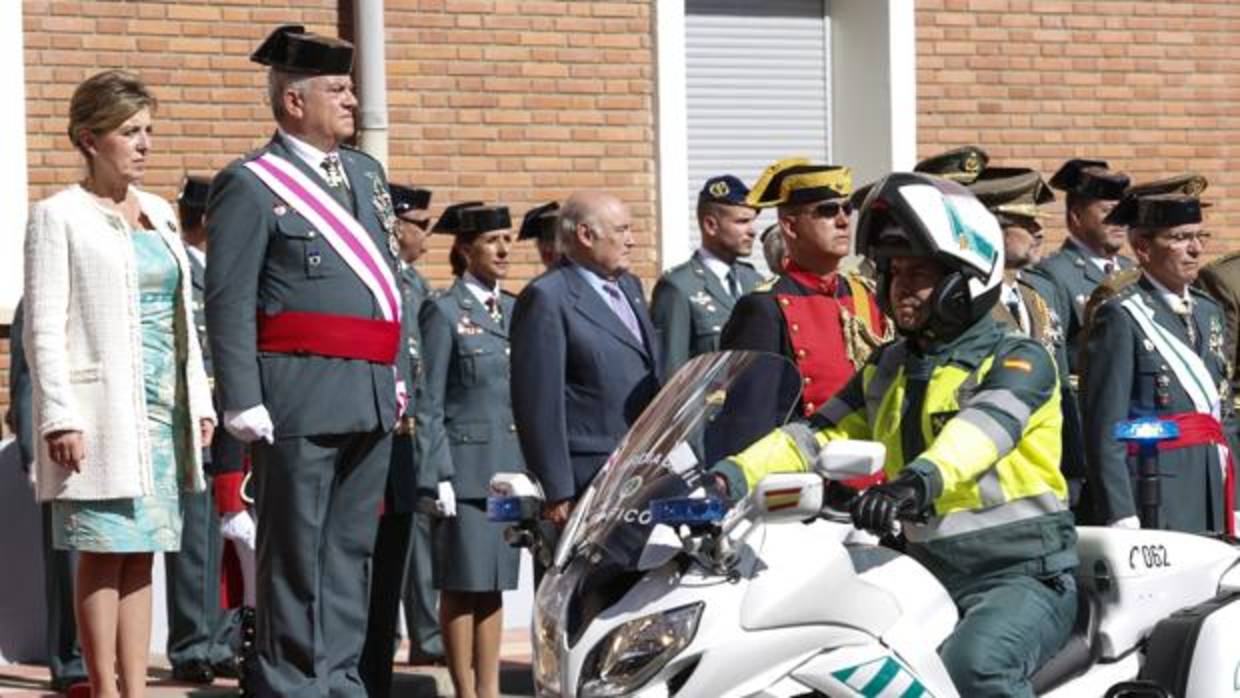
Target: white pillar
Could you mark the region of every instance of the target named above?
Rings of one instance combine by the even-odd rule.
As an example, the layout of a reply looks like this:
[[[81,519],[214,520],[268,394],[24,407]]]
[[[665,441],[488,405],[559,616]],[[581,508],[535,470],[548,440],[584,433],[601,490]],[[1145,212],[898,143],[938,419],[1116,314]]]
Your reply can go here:
[[[9,107],[0,111],[0,153],[5,153],[5,166],[0,168],[0,324],[8,324],[21,293],[23,274],[23,244],[28,207],[26,142],[22,2],[0,2],[0,94],[8,95]]]
[[[660,266],[664,269],[686,260],[691,252],[685,227],[690,218],[689,203],[685,194],[688,180],[688,150],[685,51],[685,0],[657,0],[656,9],[657,114],[656,118],[658,149],[658,233]]]
[[[360,102],[358,109],[358,144],[360,148],[380,161],[386,169],[388,160],[388,120],[386,71],[385,67],[384,0],[358,0],[354,5],[354,22],[356,29],[356,41],[357,79]]]

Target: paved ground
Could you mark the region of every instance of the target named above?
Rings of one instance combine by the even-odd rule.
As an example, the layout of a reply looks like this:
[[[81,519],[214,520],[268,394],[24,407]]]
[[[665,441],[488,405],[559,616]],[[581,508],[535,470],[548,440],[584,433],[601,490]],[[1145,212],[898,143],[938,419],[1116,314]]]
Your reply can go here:
[[[534,695],[530,675],[528,630],[522,629],[506,632],[504,641],[501,686],[502,696],[514,698]],[[442,668],[411,667],[397,662],[393,696],[400,698],[431,698],[454,695],[447,670]],[[209,687],[178,685],[170,680],[167,662],[163,657],[156,657],[152,659],[151,680],[148,696],[152,698],[170,698],[176,696],[189,696],[200,698],[236,695],[235,682],[221,679]],[[55,698],[48,688],[48,674],[45,667],[26,665],[0,666],[0,698],[45,696]],[[406,651],[403,646],[396,656],[404,658]]]

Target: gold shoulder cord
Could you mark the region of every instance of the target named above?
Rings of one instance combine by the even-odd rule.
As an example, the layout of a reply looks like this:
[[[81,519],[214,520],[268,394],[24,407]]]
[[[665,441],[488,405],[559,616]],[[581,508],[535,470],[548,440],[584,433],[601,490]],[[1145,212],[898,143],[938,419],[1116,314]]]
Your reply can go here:
[[[890,325],[883,334],[876,333],[871,325],[871,313],[870,288],[862,277],[846,273],[845,278],[849,286],[856,312],[854,314],[841,304],[840,313],[845,348],[848,358],[856,370],[861,370],[871,353],[881,345],[891,340],[895,335]]]
[[[1109,276],[1093,290],[1086,304],[1083,314],[1082,327],[1077,339],[1077,346],[1084,356],[1087,350],[1088,339],[1093,330],[1094,320],[1097,311],[1102,305],[1139,280],[1142,272],[1139,268],[1134,268],[1116,272]],[[1081,362],[1076,384],[1072,388],[1081,389],[1085,384],[1085,362]]]

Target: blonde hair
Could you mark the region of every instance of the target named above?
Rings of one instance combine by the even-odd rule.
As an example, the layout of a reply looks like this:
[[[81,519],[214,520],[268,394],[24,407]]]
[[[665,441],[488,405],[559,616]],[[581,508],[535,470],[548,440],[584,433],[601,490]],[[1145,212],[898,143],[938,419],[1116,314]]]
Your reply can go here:
[[[137,74],[123,70],[107,70],[94,75],[78,85],[72,96],[69,109],[68,137],[72,144],[89,158],[81,141],[81,133],[86,130],[97,136],[105,134],[119,127],[135,114],[145,108],[154,111],[158,102]]]

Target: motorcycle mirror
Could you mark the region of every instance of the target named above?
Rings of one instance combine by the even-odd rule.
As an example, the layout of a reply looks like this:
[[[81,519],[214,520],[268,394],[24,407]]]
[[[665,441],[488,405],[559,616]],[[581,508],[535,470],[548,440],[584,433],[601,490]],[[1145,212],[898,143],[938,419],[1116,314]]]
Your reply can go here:
[[[819,515],[823,507],[824,491],[824,482],[821,475],[813,473],[770,474],[757,483],[750,496],[753,506],[754,518],[766,521],[800,521]]]
[[[1152,418],[1143,418],[1116,423],[1114,427],[1114,437],[1119,441],[1148,445],[1167,440],[1179,438],[1180,433],[1178,424],[1171,421]]]
[[[492,477],[489,487],[490,495],[487,500],[487,519],[496,522],[517,522],[537,519],[541,512],[544,497],[541,488],[537,482],[526,473],[498,473]]]
[[[1171,693],[1154,682],[1146,680],[1124,681],[1114,685],[1105,693],[1105,698],[1172,698]]]
[[[868,477],[881,471],[886,459],[886,450],[884,445],[878,442],[859,440],[835,440],[827,443],[821,450],[814,463],[814,471],[825,477],[837,481]]]

